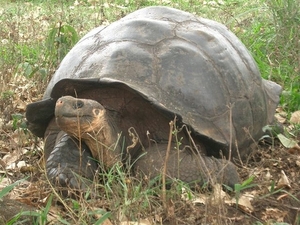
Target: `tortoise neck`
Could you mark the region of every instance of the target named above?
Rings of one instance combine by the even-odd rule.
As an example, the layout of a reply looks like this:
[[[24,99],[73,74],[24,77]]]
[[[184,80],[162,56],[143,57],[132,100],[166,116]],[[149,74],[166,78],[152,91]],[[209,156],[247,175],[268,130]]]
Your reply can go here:
[[[91,151],[94,158],[98,160],[101,165],[103,165],[107,168],[111,167],[118,162],[122,162],[122,152],[120,140],[121,133],[119,129],[112,119],[108,113],[102,121],[100,125],[91,132],[85,133],[82,138],[89,147]]]

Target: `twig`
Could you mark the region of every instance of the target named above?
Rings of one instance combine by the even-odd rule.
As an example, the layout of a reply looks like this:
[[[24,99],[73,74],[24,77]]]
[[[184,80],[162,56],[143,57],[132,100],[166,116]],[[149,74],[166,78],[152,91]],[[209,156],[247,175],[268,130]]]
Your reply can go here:
[[[164,210],[167,212],[167,208],[166,191],[166,180],[167,164],[170,152],[172,140],[172,133],[173,129],[174,121],[170,121],[169,125],[170,127],[168,143],[167,148],[165,159],[164,166],[163,164],[162,179],[162,198]]]

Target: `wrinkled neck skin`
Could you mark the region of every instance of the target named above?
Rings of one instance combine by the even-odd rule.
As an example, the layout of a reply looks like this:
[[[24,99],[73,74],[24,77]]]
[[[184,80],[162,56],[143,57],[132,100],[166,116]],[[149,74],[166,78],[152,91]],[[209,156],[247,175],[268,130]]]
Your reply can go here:
[[[87,146],[89,147],[94,158],[105,168],[111,168],[115,164],[122,161],[122,151],[121,147],[120,138],[121,132],[118,127],[115,123],[113,118],[106,112],[97,118],[92,121],[88,126],[86,124],[81,124],[79,119],[77,126],[78,130],[69,131],[68,133],[73,136],[75,136],[80,140],[84,141]]]
[[[91,131],[86,132],[82,133],[80,138],[85,142],[90,149],[94,158],[99,161],[100,165],[104,166],[104,168],[111,168],[115,164],[122,161],[122,151],[121,147],[120,138],[121,133],[114,121],[108,113],[105,113],[97,123],[91,123]]]

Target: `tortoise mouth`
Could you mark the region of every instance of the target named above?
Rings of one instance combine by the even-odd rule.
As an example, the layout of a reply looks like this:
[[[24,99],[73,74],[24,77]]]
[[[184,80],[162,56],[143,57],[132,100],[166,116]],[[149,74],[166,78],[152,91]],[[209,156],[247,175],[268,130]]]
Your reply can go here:
[[[79,124],[81,126],[84,125],[91,125],[92,123],[95,119],[95,117],[93,116],[88,115],[80,116],[72,114],[65,114],[63,115],[55,116],[56,122],[62,129],[65,128],[71,129],[68,127],[76,126],[76,128]]]
[[[79,137],[85,133],[88,133],[96,129],[94,127],[98,125],[93,122],[95,119],[95,118],[91,116],[83,116],[79,117],[75,115],[70,114],[67,116],[58,116],[54,119],[56,119],[56,123],[60,129],[73,136],[78,137]]]
[[[63,113],[65,114],[55,115],[55,118],[75,118],[79,120],[77,121],[81,121],[82,119],[86,119],[91,120],[96,116],[92,115],[82,115],[70,113]]]

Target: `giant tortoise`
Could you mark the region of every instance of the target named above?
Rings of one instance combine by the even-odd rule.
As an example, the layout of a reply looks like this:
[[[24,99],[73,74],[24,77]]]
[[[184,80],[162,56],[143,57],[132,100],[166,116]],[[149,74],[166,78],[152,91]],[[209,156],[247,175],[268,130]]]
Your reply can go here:
[[[196,183],[200,185],[213,180],[232,186],[239,181],[239,176],[233,163],[226,159],[236,158],[241,159],[249,153],[250,145],[263,135],[262,126],[272,123],[275,109],[278,103],[281,87],[273,82],[262,79],[254,59],[238,38],[223,25],[214,21],[198,17],[192,14],[171,8],[158,6],[140,9],[105,27],[96,28],[83,37],[64,58],[49,84],[42,100],[28,105],[26,115],[29,127],[33,134],[44,138],[45,144],[44,151],[47,175],[52,182],[60,186],[70,186],[74,188],[81,188],[76,173],[91,180],[98,166],[106,171],[117,163],[130,164],[133,171],[153,177],[159,175],[163,167],[166,166],[166,176],[179,179],[188,183]]]

